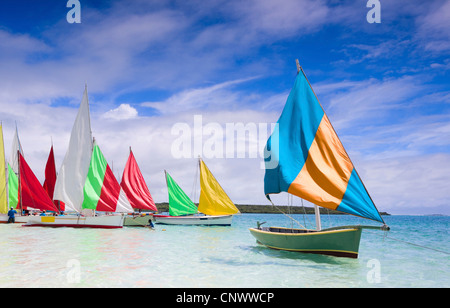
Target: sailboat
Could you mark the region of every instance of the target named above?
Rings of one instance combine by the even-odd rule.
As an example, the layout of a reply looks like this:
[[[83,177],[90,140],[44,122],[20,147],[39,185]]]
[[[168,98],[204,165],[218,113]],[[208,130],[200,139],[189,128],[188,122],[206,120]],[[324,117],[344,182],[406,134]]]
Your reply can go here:
[[[8,189],[11,189],[11,185],[8,185],[8,179],[6,172],[7,168],[6,165],[4,148],[3,131],[3,127],[0,123],[0,147],[1,145],[0,154],[0,223],[7,223],[9,217],[7,216],[10,206],[8,200],[9,195],[8,193]],[[26,222],[21,216],[19,219],[19,215],[16,215],[16,223],[22,223]],[[11,202],[10,205],[15,209],[17,205],[17,201],[16,203]],[[11,172],[11,168],[8,163],[8,172]],[[17,179],[16,173],[12,175]],[[17,198],[17,189],[15,197]]]
[[[68,149],[56,181],[53,199],[64,202],[66,211],[74,211],[78,215],[66,215],[47,217],[32,217],[25,226],[71,227],[82,228],[123,228],[124,215],[112,215],[112,213],[125,213],[133,211],[129,202],[124,192],[121,188],[95,140],[92,139],[88,98],[86,87],[72,131]],[[111,213],[111,215],[96,215],[96,211]]]
[[[153,199],[142,174],[132,151],[130,146],[130,153],[125,168],[123,172],[122,179],[120,184],[126,195],[133,209],[139,211],[139,214],[129,215],[125,217],[124,226],[145,226],[149,225],[149,221],[152,217],[148,212],[150,211],[156,212],[158,210]],[[148,211],[145,213],[141,213],[141,210]]]
[[[6,214],[11,207],[18,212],[15,216],[15,223],[26,223],[30,217],[22,215],[22,210],[32,209],[41,210],[52,210],[53,208],[47,204],[47,200],[40,200],[40,194],[31,194],[30,187],[35,187],[37,179],[31,170],[23,157],[23,151],[19,139],[17,125],[15,132],[10,160],[6,169],[5,161],[3,135],[3,128],[0,124],[1,135],[0,133],[1,142],[0,167],[0,184],[2,192],[0,197],[1,209],[1,213]],[[6,223],[8,220],[8,215],[0,215],[0,223]],[[6,178],[6,170],[8,170],[8,175]]]
[[[200,184],[201,190],[199,204],[198,208],[166,171],[165,172],[169,196],[169,215],[154,214],[155,222],[159,224],[196,225],[212,225],[231,226],[233,215],[239,213],[239,211],[209,170],[203,160],[199,159],[200,179]],[[205,215],[197,215],[198,211]]]
[[[9,173],[12,180],[10,184],[17,180],[17,187],[15,183],[10,187],[10,199],[14,202],[10,202],[10,206],[21,211],[32,210],[49,211],[58,212],[58,210],[55,206],[52,201],[27,163],[22,154],[18,151],[17,155],[18,161],[18,177],[16,176],[11,167],[9,167]],[[32,216],[22,216],[18,215],[16,218],[16,223],[24,223],[29,221]]]
[[[316,214],[316,230],[273,227],[261,227],[262,223],[257,222],[257,228],[251,228],[250,232],[258,242],[270,248],[300,252],[322,254],[342,257],[357,258],[362,230],[365,228],[389,230],[363,183],[323,109],[297,60],[297,67],[298,73],[293,87],[274,131],[267,141],[265,152],[265,160],[266,168],[264,182],[264,188],[267,199],[271,202],[270,195],[285,192],[304,199],[315,204]],[[319,206],[339,211],[378,222],[383,226],[365,226],[361,225],[341,226],[325,229],[321,229]]]
[[[18,153],[19,159],[19,201],[21,210],[26,210],[33,209],[43,211],[52,211],[57,213],[58,211],[57,207],[54,204],[27,163],[22,155],[23,154]]]

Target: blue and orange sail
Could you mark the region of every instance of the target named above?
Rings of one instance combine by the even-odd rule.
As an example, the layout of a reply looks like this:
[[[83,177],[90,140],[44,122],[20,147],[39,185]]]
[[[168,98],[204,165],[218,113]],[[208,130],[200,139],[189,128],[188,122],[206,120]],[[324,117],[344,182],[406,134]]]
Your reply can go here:
[[[300,69],[283,111],[272,134],[267,142],[265,150],[266,164],[265,183],[264,187],[266,196],[270,200],[269,194],[287,192],[323,207],[385,223],[374,204],[336,133],[310,85],[302,69]]]

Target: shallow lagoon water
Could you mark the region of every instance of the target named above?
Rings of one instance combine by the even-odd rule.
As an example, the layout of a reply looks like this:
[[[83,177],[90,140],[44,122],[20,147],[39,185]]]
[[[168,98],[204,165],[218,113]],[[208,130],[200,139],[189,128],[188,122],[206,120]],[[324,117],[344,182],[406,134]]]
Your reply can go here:
[[[0,287],[147,287],[170,288],[282,288],[319,287],[450,287],[450,247],[449,234],[450,216],[385,216],[385,221],[391,228],[390,232],[371,230],[363,231],[358,259],[351,259],[273,250],[257,244],[247,228],[256,226],[256,221],[267,221],[266,225],[279,226],[291,226],[283,214],[242,214],[235,216],[231,227],[209,227],[156,225],[154,232],[146,228],[127,227],[120,229],[29,228],[18,225],[0,225],[1,236],[0,241]],[[369,221],[346,215],[322,215],[322,227],[353,224],[374,224]],[[295,215],[299,222],[313,229],[314,216]]]

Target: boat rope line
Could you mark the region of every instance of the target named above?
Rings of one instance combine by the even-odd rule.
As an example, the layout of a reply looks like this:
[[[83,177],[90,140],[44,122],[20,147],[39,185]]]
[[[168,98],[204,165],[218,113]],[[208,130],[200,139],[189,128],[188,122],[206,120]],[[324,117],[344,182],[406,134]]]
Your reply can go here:
[[[450,255],[450,253],[449,252],[418,244],[402,240],[387,236],[387,232],[383,232],[382,237],[383,235],[383,239],[388,238],[388,239],[404,243],[410,245],[425,249],[426,249]],[[302,224],[292,217],[284,212],[279,208],[270,200],[270,201],[274,207],[284,215],[291,219],[293,221],[294,221],[303,228],[308,229],[306,227],[302,225]],[[378,233],[365,230],[367,232],[381,236],[380,235],[379,233]]]
[[[284,215],[291,219],[291,220],[295,222],[300,226],[305,229],[307,229],[306,227],[302,225],[302,224],[292,217],[284,212],[273,203],[271,199],[270,201],[274,207]]]
[[[389,238],[388,239],[400,242],[407,244],[425,249],[431,250],[449,255],[450,255],[450,253],[449,252],[433,248],[418,244],[402,240],[391,237],[386,235],[382,235],[384,239],[385,238]],[[373,234],[380,235],[379,233],[373,232],[366,230],[365,231]]]

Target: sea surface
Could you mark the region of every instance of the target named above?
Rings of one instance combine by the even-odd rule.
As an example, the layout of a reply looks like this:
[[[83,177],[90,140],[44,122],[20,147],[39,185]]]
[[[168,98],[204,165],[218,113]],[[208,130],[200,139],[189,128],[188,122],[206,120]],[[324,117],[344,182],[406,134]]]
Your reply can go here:
[[[127,227],[112,230],[102,229],[91,229],[24,227],[17,225],[0,225],[0,287],[66,287],[75,288],[100,287],[216,288],[330,288],[337,287],[346,288],[359,287],[450,288],[450,216],[384,216],[386,223],[391,227],[391,231],[363,230],[358,259],[351,259],[273,250],[257,244],[247,228],[256,226],[256,221],[267,222],[264,226],[291,226],[291,222],[282,214],[242,214],[235,216],[231,227],[209,227],[156,225],[154,231],[145,228]],[[346,215],[322,215],[322,227],[355,224],[376,224],[366,220]],[[296,220],[310,228],[314,228],[314,215],[295,215]]]

